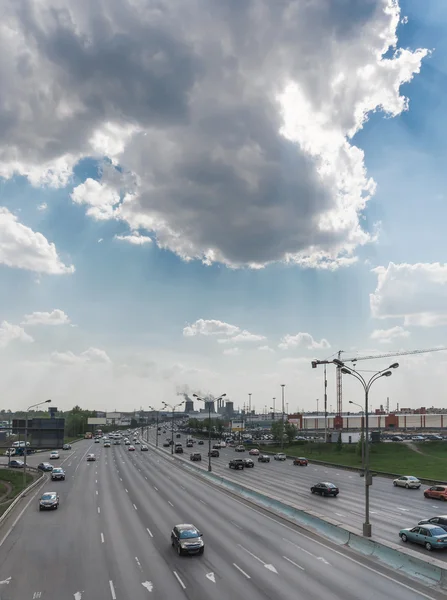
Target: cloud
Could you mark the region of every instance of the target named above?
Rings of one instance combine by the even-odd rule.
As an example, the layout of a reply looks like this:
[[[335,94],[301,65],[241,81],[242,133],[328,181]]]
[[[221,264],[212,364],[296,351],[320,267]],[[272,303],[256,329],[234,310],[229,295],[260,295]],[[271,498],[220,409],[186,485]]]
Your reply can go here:
[[[18,341],[28,343],[32,343],[34,340],[30,335],[25,332],[23,328],[17,325],[13,325],[6,321],[3,321],[0,325],[0,348],[4,348],[9,345],[13,341]]]
[[[60,274],[73,273],[75,270],[74,266],[67,266],[63,264],[58,255],[54,244],[49,242],[43,235],[20,223],[17,218],[6,207],[0,207],[0,264],[4,264],[10,267],[49,274]]]
[[[229,355],[234,356],[240,355],[240,349],[237,347],[231,347],[233,348],[228,348],[223,351],[224,356],[225,355]]]
[[[63,352],[52,352],[51,357],[52,361],[56,363],[68,365],[93,364],[95,363],[110,364],[111,360],[105,351],[93,347],[91,347],[80,354],[76,354],[71,351]]]
[[[372,339],[380,341],[382,343],[390,343],[397,339],[406,338],[410,336],[410,332],[406,330],[399,326],[394,327],[386,330],[382,329],[373,331],[370,337]]]
[[[130,234],[126,235],[114,235],[115,239],[127,242],[134,245],[142,245],[153,242],[150,237],[142,235],[139,232],[135,231]]]
[[[257,0],[249,3],[214,0],[161,0],[155,5],[143,1],[75,2],[67,0],[28,3],[25,11],[18,2],[10,2],[2,12],[1,52],[10,59],[0,64],[3,109],[0,125],[0,176],[25,175],[35,185],[67,186],[75,163],[84,157],[107,158],[100,183],[90,179],[73,189],[73,201],[87,206],[87,213],[94,219],[121,219],[132,228],[149,231],[158,245],[188,260],[258,268],[275,261],[293,262],[306,267],[335,268],[353,263],[357,247],[372,241],[376,235],[361,229],[362,213],[376,186],[366,171],[363,152],[351,142],[371,112],[379,110],[392,118],[408,108],[408,100],[400,94],[400,87],[419,72],[426,50],[396,49],[400,12],[396,0],[352,0],[348,2],[309,2]]]
[[[38,204],[37,210],[41,211],[45,211],[48,207],[47,203],[44,202],[39,205]]]
[[[370,304],[372,316],[379,319],[394,318],[403,319],[404,326],[412,326],[433,327],[447,324],[447,265],[439,263],[395,264],[390,262],[388,267],[380,266],[372,270],[378,277],[377,285],[374,293],[370,294]]]
[[[183,330],[183,335],[186,337],[190,337],[200,335],[208,336],[223,335],[231,336],[240,332],[240,328],[236,326],[217,320],[209,320],[199,319],[192,324],[186,326]]]
[[[21,324],[26,326],[45,325],[53,325],[51,326],[70,324],[70,319],[61,309],[55,309],[50,312],[34,312],[25,316]]]
[[[230,338],[217,339],[218,343],[233,343],[258,342],[266,339],[265,336],[253,334],[246,330],[241,331],[241,332]]]
[[[275,351],[267,345],[262,345],[264,346],[259,346],[258,349],[260,351],[272,353]]]
[[[287,334],[282,338],[278,347],[284,350],[299,347],[304,347],[308,349],[327,349],[331,347],[328,341],[323,337],[320,342],[317,341],[308,333],[299,332],[301,333],[294,335]]]

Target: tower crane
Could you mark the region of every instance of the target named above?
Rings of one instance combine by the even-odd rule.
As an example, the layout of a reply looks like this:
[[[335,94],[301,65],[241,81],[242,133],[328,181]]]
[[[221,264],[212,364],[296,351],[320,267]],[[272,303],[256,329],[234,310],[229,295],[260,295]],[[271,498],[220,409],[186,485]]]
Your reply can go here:
[[[387,353],[376,355],[359,356],[347,358],[343,358],[343,362],[350,362],[354,363],[358,361],[401,356],[409,355],[413,355],[447,350],[447,347],[435,347],[437,348],[410,350],[408,351],[400,351]],[[339,364],[336,369],[336,394],[337,404],[336,415],[334,419],[334,428],[342,428],[343,421],[342,416],[342,376],[341,367]],[[332,363],[332,360],[315,360],[311,362],[312,368],[316,368],[320,364],[326,365]],[[339,362],[342,360],[341,355],[345,353],[344,351],[340,350],[337,354]],[[327,384],[325,380],[325,389]]]

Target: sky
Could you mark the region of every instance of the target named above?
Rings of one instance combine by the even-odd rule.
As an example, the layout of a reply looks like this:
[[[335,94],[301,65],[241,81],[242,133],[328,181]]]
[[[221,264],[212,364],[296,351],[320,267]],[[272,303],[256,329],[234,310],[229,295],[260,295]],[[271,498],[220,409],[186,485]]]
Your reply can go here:
[[[443,0],[345,0],[335,3],[328,0],[246,0],[126,0],[41,0],[6,3],[0,27],[0,406],[14,411],[51,397],[54,407],[128,411],[181,402],[181,392],[218,396],[224,393],[241,409],[252,397],[252,407],[261,412],[279,402],[283,383],[288,412],[322,410],[323,368],[311,369],[311,359],[324,359],[390,355],[356,364],[365,379],[398,359],[399,369],[373,385],[370,400],[374,409],[389,401],[391,407],[446,407],[445,381],[447,350],[391,358],[398,352],[447,347],[446,185],[447,119],[447,17]],[[363,401],[362,385],[345,375],[343,403]],[[328,365],[328,408],[335,410],[335,370]]]

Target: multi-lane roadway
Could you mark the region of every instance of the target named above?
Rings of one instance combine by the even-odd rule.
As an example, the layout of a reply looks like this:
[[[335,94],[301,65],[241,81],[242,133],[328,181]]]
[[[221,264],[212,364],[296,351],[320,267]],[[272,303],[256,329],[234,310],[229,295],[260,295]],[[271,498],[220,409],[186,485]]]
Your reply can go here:
[[[220,458],[212,458],[212,468],[214,473],[281,499],[302,509],[311,509],[325,516],[361,530],[364,519],[364,480],[358,473],[311,464],[306,467],[294,466],[290,458],[283,462],[274,460],[272,455],[270,463],[259,463],[256,456],[249,456],[248,451],[244,453],[237,453],[234,448],[228,447],[220,450]],[[391,479],[380,477],[374,477],[370,493],[370,517],[373,528],[373,536],[404,545],[398,537],[399,529],[415,526],[421,519],[438,515],[447,514],[447,509],[442,501],[424,498],[423,493],[424,485],[418,490],[394,487]],[[311,494],[310,487],[321,481],[329,481],[341,488],[338,498],[328,498]],[[251,457],[255,464],[254,468],[235,471],[227,467],[231,458]],[[192,463],[206,470],[208,465],[208,439],[203,445],[194,444],[193,451],[202,453],[202,462]],[[169,454],[172,449],[163,447],[162,443],[169,437],[168,433],[160,437],[160,448]],[[175,456],[188,461],[191,449],[184,448],[184,454]],[[409,545],[412,549],[426,555],[428,551],[418,545]],[[447,562],[447,553],[439,552],[434,556]],[[182,435],[181,439],[174,438],[185,446],[186,436]],[[151,442],[155,442],[155,431],[151,430]],[[417,473],[402,473],[402,475],[417,475]]]
[[[304,600],[356,600],[360,598],[379,600],[414,600],[422,598],[446,598],[439,592],[422,586],[327,542],[230,496],[176,467],[169,456],[161,456],[153,450],[129,452],[125,445],[108,447],[85,440],[75,445],[72,451],[60,455],[67,477],[63,482],[45,482],[41,489],[29,496],[2,526],[0,533],[0,599],[8,600],[174,600],[187,598],[191,600],[261,600],[265,599]],[[175,523],[194,523],[204,533],[205,551],[204,556],[178,557],[170,543],[170,531]],[[54,511],[38,512],[38,498],[43,490],[60,492],[60,508]],[[86,455],[91,452],[97,453],[97,462],[86,462]],[[39,461],[49,458],[41,454]]]

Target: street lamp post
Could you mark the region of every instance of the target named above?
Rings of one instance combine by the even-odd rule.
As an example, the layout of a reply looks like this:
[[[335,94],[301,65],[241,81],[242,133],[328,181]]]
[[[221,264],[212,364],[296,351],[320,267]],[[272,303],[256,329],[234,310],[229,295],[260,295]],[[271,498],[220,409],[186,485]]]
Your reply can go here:
[[[248,394],[249,398],[249,427],[251,431],[251,423],[252,419],[251,418],[251,401],[252,393],[250,393]]]
[[[363,387],[365,394],[365,448],[364,459],[365,465],[364,469],[365,485],[365,521],[363,524],[363,536],[367,537],[371,537],[372,533],[372,526],[369,519],[369,488],[372,484],[372,477],[370,473],[369,456],[369,420],[368,422],[369,407],[368,403],[369,399],[369,392],[372,385],[375,381],[382,377],[388,377],[392,375],[391,369],[399,368],[399,363],[394,363],[387,368],[376,373],[367,382],[360,373],[348,367],[340,360],[335,359],[332,361],[336,366],[341,367],[341,373],[350,375],[359,380]]]
[[[364,424],[365,426],[364,411],[362,405],[352,401],[349,401],[349,403],[355,405],[361,409],[362,420],[361,425],[361,433],[362,443],[361,447],[362,459],[362,468],[364,471],[365,463],[364,459],[365,455],[365,445]]]
[[[158,431],[159,421],[159,410],[156,410],[154,407],[150,406],[149,407],[151,410],[156,412],[156,447],[158,447],[159,437]],[[148,437],[147,441],[149,442],[149,435],[149,433],[147,437]]]
[[[281,437],[281,451],[283,450],[284,446],[284,392],[285,384],[281,384],[282,402],[282,418]]]
[[[51,399],[50,399],[37,403],[28,407],[26,411],[25,428],[24,455],[24,459],[23,482],[23,488],[25,488],[26,484],[27,459],[28,447],[27,448],[28,425],[28,414],[30,409],[35,408],[43,404],[47,403],[51,403]]]
[[[174,427],[175,409],[181,406],[186,402],[184,401],[181,402],[175,405],[171,405],[165,402],[163,402],[164,406],[170,408],[172,411],[171,435],[171,454],[174,454]],[[158,427],[157,429],[157,434],[158,432]]]
[[[319,415],[319,399],[316,399],[317,409],[317,419]]]
[[[208,401],[208,412],[209,416],[208,425],[208,471],[210,472],[212,471],[211,458],[211,403],[212,402]],[[194,397],[198,400],[203,402],[206,403],[206,400],[201,398],[197,394],[193,394],[193,398]],[[226,393],[224,393],[216,400],[219,401],[226,396]]]

